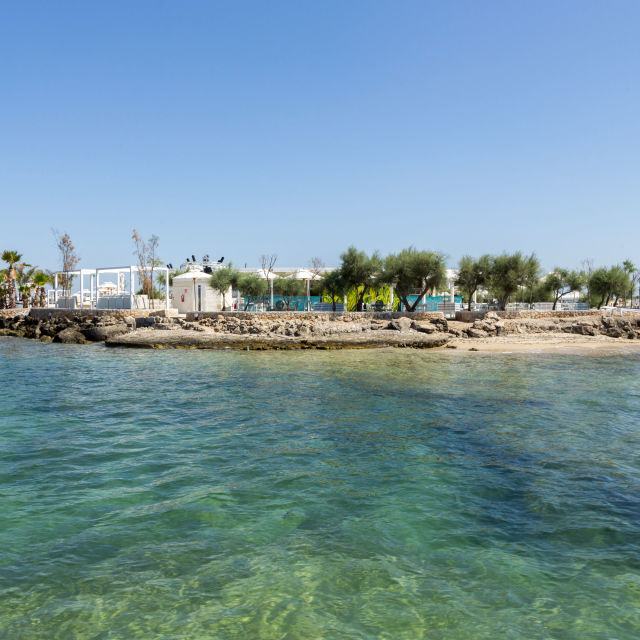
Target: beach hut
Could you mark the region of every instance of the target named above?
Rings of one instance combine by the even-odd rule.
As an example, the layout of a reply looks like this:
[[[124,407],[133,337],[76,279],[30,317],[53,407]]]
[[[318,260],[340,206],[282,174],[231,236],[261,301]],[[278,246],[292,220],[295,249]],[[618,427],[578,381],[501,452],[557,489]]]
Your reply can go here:
[[[181,314],[194,311],[222,311],[222,296],[208,284],[211,274],[198,270],[190,270],[185,273],[174,276],[172,288],[173,296],[173,305]],[[231,300],[232,292],[230,287],[226,295],[227,305]]]

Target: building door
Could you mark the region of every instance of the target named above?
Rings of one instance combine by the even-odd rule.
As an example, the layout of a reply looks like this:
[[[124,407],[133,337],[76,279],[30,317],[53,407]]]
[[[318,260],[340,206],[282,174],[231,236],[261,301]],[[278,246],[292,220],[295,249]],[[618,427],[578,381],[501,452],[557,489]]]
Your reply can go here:
[[[198,311],[202,311],[202,285],[198,285],[197,288],[197,309]]]

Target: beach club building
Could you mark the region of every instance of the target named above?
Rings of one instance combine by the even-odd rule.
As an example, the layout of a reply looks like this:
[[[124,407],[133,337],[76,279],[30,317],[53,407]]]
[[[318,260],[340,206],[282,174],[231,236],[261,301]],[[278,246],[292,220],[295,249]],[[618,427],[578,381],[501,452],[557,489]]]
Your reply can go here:
[[[209,285],[210,274],[195,268],[186,272],[173,277],[172,292],[173,296],[172,305],[181,314],[193,311],[220,311],[223,307],[223,296]],[[225,301],[228,309],[232,304],[232,290],[230,286],[225,296]]]

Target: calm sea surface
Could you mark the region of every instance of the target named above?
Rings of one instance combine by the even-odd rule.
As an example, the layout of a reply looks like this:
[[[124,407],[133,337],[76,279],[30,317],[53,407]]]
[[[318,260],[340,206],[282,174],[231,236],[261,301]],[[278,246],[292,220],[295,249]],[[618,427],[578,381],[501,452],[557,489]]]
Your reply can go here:
[[[640,355],[595,356],[396,351],[360,351],[283,353],[117,350],[96,346],[49,345],[17,339],[0,339],[0,637],[10,639],[335,639],[638,639],[640,628]]]

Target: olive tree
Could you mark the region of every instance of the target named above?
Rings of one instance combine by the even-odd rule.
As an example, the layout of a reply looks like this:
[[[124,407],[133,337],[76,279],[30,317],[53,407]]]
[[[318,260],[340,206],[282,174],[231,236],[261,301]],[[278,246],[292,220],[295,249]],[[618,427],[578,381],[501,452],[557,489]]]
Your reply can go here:
[[[600,268],[593,271],[590,280],[590,288],[593,295],[599,297],[598,310],[603,304],[607,306],[613,297],[615,303],[619,297],[625,296],[629,292],[630,278],[621,265],[616,265],[609,268]]]
[[[552,293],[553,299],[553,310],[556,310],[557,304],[564,296],[573,291],[578,291],[582,288],[583,282],[582,276],[577,272],[556,267],[551,273],[547,275],[544,281],[547,289]]]
[[[398,253],[387,256],[384,262],[384,269],[380,276],[379,280],[392,285],[407,311],[413,312],[429,290],[441,288],[446,282],[446,270],[443,256],[437,253],[428,251],[418,251],[413,246]],[[417,298],[413,303],[409,303],[408,296],[413,294],[417,291]]]
[[[489,286],[494,296],[499,300],[501,308],[504,310],[510,298],[521,288],[537,280],[537,274],[539,270],[539,263],[534,254],[526,257],[519,252],[512,254],[502,254],[492,258]]]
[[[491,258],[487,253],[479,258],[473,258],[467,255],[463,256],[459,262],[455,286],[463,292],[467,298],[468,310],[472,309],[471,308],[472,299],[477,290],[484,287],[488,284],[491,272]]]
[[[237,283],[237,288],[247,299],[244,309],[246,311],[250,303],[257,299],[261,298],[267,294],[268,290],[268,286],[267,281],[256,274],[248,273],[244,273],[239,275]]]
[[[237,284],[239,279],[239,273],[229,264],[228,266],[216,270],[209,278],[209,285],[222,296],[222,311],[226,311],[226,295],[228,292],[229,288]]]
[[[283,299],[288,311],[290,308],[292,298],[303,295],[304,291],[304,285],[302,281],[292,277],[277,277],[274,282],[274,288]]]
[[[332,310],[336,312],[336,302],[345,296],[347,287],[342,277],[340,270],[336,270],[326,274],[321,282],[324,294],[331,298],[332,306]]]
[[[630,281],[629,294],[629,305],[633,308],[633,294],[636,282],[640,276],[640,272],[636,266],[629,260],[625,260],[622,266],[625,272],[628,276]]]
[[[339,271],[346,288],[355,288],[356,292],[356,311],[362,311],[363,307],[364,297],[368,288],[374,284],[376,276],[380,273],[382,266],[382,260],[376,251],[370,257],[364,251],[358,251],[355,247],[351,246],[341,256],[341,263]]]

